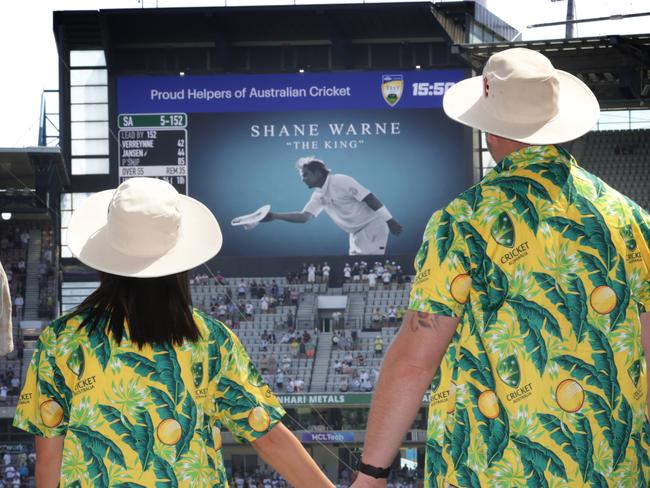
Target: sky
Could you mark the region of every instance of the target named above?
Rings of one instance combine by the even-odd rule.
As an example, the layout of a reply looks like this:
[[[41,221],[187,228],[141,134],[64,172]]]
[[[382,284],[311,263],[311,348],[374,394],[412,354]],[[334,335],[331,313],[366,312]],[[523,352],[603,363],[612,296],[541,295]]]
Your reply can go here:
[[[152,8],[206,6],[238,6],[339,3],[364,3],[359,0],[210,0],[22,0],[13,2],[4,2],[0,17],[0,65],[5,69],[0,81],[0,110],[4,116],[0,118],[0,147],[21,147],[37,145],[41,95],[43,90],[58,89],[58,64],[56,47],[52,30],[52,12],[58,10],[82,10],[116,8]],[[488,9],[522,32],[522,40],[564,38],[564,27],[529,28],[530,25],[564,20],[566,16],[567,0],[483,0]],[[581,19],[650,11],[650,0],[576,0],[576,19]],[[576,37],[616,34],[650,33],[650,16],[634,18],[577,24],[575,30]],[[386,3],[387,0],[366,0],[366,3]]]

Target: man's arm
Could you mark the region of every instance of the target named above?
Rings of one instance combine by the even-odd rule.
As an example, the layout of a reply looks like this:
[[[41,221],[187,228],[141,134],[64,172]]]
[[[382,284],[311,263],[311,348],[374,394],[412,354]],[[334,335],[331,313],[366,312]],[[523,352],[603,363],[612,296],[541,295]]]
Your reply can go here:
[[[386,222],[388,224],[390,232],[396,235],[400,234],[402,227],[397,220],[392,217],[385,206],[383,204],[373,193],[369,193],[362,201],[366,203],[372,210],[377,211],[383,207],[384,210],[381,212],[385,212],[387,217]]]
[[[647,410],[648,418],[650,418],[650,313],[643,313],[640,315],[641,319],[641,340],[646,362],[646,371],[647,393],[646,399],[647,401]]]
[[[303,211],[301,212],[287,212],[283,213],[275,212],[269,212],[264,219],[261,220],[261,222],[269,222],[275,220],[282,220],[293,223],[305,223],[315,216],[309,212]]]
[[[364,463],[374,466],[384,468],[390,465],[422,405],[422,398],[436,373],[455,331],[460,319],[456,317],[448,317],[420,312],[408,311],[399,332],[386,353],[372,400],[362,458]],[[386,482],[360,473],[354,485],[358,488],[363,487],[384,486]]]
[[[288,481],[291,486],[315,488],[334,486],[322,472],[297,439],[280,421],[267,434],[252,442],[252,446],[264,461],[270,465]]]
[[[36,458],[36,465],[35,469],[36,485],[37,488],[55,488],[59,486],[60,474],[64,440],[64,436],[49,438],[39,436],[35,436]]]

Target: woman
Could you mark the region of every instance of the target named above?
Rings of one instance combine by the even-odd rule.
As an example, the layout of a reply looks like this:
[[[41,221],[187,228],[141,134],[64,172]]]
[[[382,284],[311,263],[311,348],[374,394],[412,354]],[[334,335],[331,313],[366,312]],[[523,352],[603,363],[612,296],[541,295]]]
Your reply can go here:
[[[217,254],[222,240],[219,226],[211,212],[198,201],[178,194],[172,186],[158,179],[133,178],[116,188],[93,195],[73,214],[68,231],[68,244],[75,255],[84,263],[100,271],[101,286],[70,314],[56,320],[41,333],[14,419],[14,425],[35,435],[37,456],[36,479],[38,488],[61,486],[198,487],[228,486],[221,451],[221,429],[225,426],[236,440],[250,442],[260,456],[295,486],[332,486],[295,438],[280,421],[285,412],[253,366],[237,337],[223,324],[192,308],[186,272]]]

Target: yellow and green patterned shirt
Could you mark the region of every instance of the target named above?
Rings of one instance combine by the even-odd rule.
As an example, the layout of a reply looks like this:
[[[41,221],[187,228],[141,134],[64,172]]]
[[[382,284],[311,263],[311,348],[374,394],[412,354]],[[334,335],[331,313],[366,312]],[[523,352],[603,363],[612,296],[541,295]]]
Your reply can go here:
[[[284,416],[284,411],[253,365],[238,338],[224,324],[194,310],[194,317],[203,338],[195,343],[186,342],[181,346],[146,346],[140,349],[126,337],[118,344],[105,333],[105,327],[96,327],[90,335],[86,328],[78,330],[82,316],[56,320],[42,332],[32,359],[14,419],[14,426],[39,436],[50,437],[65,435],[61,475],[61,487],[97,487],[119,486],[123,488],[152,487],[222,487],[228,485],[221,450],[221,428],[226,427],[237,441],[253,441],[268,432]]]
[[[446,486],[495,488],[532,487],[646,487],[650,477],[650,428],[646,411],[646,365],[641,343],[640,312],[650,311],[650,217],[640,207],[577,165],[571,156],[558,146],[531,146],[506,156],[486,177],[432,216],[415,262],[417,273],[411,294],[410,310],[462,318],[432,386],[428,425],[426,486]]]

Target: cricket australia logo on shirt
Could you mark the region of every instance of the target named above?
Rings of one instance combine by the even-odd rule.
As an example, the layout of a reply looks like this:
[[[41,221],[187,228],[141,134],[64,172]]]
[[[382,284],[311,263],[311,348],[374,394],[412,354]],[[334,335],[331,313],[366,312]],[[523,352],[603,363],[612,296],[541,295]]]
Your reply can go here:
[[[66,365],[69,370],[76,375],[78,381],[74,384],[73,391],[74,395],[95,389],[96,378],[94,375],[89,377],[83,378],[85,370],[85,357],[82,346],[78,346],[68,357],[66,361]]]
[[[527,241],[519,245],[516,245],[516,239],[515,228],[511,218],[507,212],[502,212],[493,223],[490,232],[493,239],[500,245],[512,249],[501,257],[499,261],[503,264],[507,264],[512,265],[520,259],[527,256],[529,247]]]
[[[381,93],[384,99],[390,106],[395,106],[401,98],[404,84],[402,75],[382,75]]]
[[[639,262],[642,260],[641,253],[637,249],[637,243],[634,237],[631,225],[626,225],[619,230],[619,233],[625,243],[627,251],[626,260],[628,264]]]

